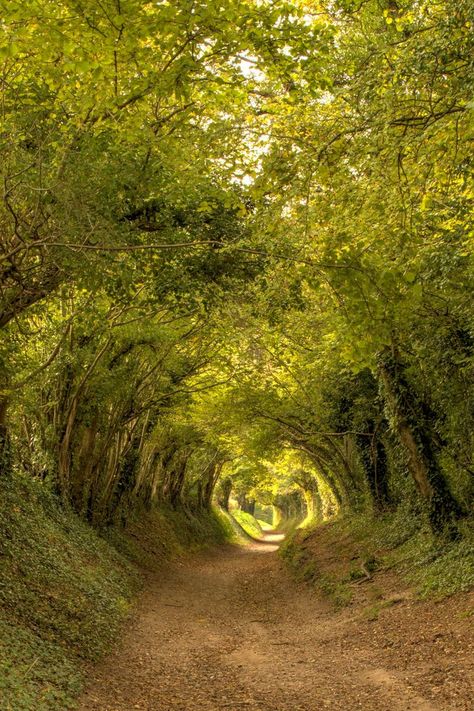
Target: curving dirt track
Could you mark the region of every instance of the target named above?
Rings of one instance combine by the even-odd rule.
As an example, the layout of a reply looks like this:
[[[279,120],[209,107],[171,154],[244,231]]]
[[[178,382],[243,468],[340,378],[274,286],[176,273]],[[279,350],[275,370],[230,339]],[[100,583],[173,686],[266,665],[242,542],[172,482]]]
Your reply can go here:
[[[140,602],[130,627],[116,652],[93,670],[92,682],[81,700],[80,711],[242,711],[356,711],[469,711],[474,708],[472,619],[466,617],[473,596],[466,596],[440,603],[423,603],[401,596],[400,603],[382,611],[377,621],[365,619],[354,605],[338,613],[309,586],[296,584],[283,569],[276,553],[278,537],[267,535],[266,541],[241,548],[228,546],[203,553],[171,566],[152,581]]]

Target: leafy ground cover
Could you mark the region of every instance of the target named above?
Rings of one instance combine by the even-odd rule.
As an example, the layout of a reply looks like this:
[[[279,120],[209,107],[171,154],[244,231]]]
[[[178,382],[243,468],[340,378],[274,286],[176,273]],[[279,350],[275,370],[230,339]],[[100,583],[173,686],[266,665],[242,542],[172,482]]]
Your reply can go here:
[[[97,660],[111,647],[142,583],[141,568],[155,569],[165,560],[210,541],[223,541],[228,534],[225,523],[214,515],[192,516],[183,512],[161,511],[149,512],[140,519],[132,520],[125,530],[111,528],[102,536],[74,514],[61,508],[53,495],[40,483],[26,479],[2,481],[2,497],[0,505],[0,700],[0,707],[6,711],[20,711],[74,708],[74,700],[82,686],[84,663]]]
[[[368,515],[341,518],[319,525],[314,524],[297,530],[289,536],[281,548],[281,555],[298,579],[313,583],[332,599],[336,606],[344,606],[350,603],[358,586],[368,581],[377,582],[389,571],[397,573],[406,584],[413,588],[415,595],[420,598],[432,597],[442,599],[456,593],[468,591],[474,586],[474,534],[467,525],[462,537],[456,541],[434,538],[427,526],[422,526],[412,517],[400,509],[395,513],[375,518]]]

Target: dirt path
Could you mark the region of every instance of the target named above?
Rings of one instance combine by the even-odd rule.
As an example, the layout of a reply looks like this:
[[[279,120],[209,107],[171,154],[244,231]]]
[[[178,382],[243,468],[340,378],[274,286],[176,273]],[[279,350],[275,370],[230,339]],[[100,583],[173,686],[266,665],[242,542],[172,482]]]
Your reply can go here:
[[[472,633],[462,612],[473,600],[467,597],[450,612],[451,601],[437,606],[408,600],[385,611],[373,622],[362,618],[358,609],[348,608],[338,613],[306,585],[297,585],[282,568],[270,535],[265,543],[242,548],[228,546],[199,555],[174,566],[157,578],[142,597],[134,622],[116,653],[102,663],[82,700],[81,711],[129,711],[136,709],[151,711],[319,711],[330,710],[399,711],[448,711],[473,709],[472,668]]]

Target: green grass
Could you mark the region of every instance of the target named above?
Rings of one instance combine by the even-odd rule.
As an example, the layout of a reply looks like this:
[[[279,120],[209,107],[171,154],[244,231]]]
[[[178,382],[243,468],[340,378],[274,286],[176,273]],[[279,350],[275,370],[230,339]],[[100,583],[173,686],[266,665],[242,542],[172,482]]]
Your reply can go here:
[[[273,530],[273,526],[268,521],[261,519],[260,520],[257,516],[256,520],[257,522],[260,526],[263,532],[271,531]]]
[[[238,523],[244,530],[247,534],[253,538],[258,538],[256,539],[263,538],[264,532],[259,522],[250,514],[237,509],[231,512],[231,514]]]
[[[1,481],[0,514],[0,708],[4,711],[43,711],[73,708],[75,699],[81,688],[85,663],[98,659],[111,647],[142,583],[141,567],[156,568],[163,560],[209,543],[223,541],[229,536],[228,527],[216,513],[199,516],[181,511],[155,511],[136,518],[125,531],[110,529],[101,536],[71,512],[63,510],[44,485],[25,479]]]

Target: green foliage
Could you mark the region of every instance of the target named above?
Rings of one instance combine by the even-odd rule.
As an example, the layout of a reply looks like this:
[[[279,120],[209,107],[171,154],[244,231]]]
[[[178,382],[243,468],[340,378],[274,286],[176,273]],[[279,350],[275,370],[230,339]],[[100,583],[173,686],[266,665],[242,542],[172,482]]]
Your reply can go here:
[[[56,644],[66,643],[71,653],[87,659],[95,659],[107,649],[114,638],[118,624],[126,613],[131,597],[137,589],[139,578],[132,566],[86,525],[73,515],[60,509],[57,503],[44,487],[33,482],[15,479],[2,484],[1,524],[2,546],[0,599],[3,611],[9,618],[38,631],[41,637]]]
[[[72,698],[77,694],[82,676],[80,660],[96,659],[109,648],[140,584],[140,576],[131,564],[74,515],[59,509],[58,504],[45,487],[31,481],[14,479],[2,482],[2,501],[0,507],[0,525],[2,542],[0,600],[2,635],[2,691],[11,709],[44,709],[71,708]]]
[[[132,521],[126,530],[108,529],[102,538],[73,513],[63,510],[45,486],[31,480],[15,478],[3,481],[0,511],[1,554],[0,561],[0,692],[3,708],[15,710],[73,708],[73,701],[81,688],[85,661],[96,660],[110,648],[142,582],[139,566],[155,569],[169,558],[203,546],[228,540],[230,531],[218,513],[187,514],[183,512],[156,510]]]
[[[471,590],[474,585],[474,541],[470,539],[452,544],[441,550],[436,550],[434,561],[423,559],[418,561],[418,569],[413,572],[413,579],[422,597],[431,597],[442,598],[457,593]]]
[[[400,506],[396,512],[384,516],[362,515],[340,518],[328,525],[315,524],[306,529],[299,529],[284,542],[280,549],[282,557],[298,579],[305,580],[314,584],[330,597],[337,606],[347,605],[351,598],[351,584],[376,573],[394,569],[414,588],[417,595],[422,598],[429,597],[439,599],[461,592],[471,590],[474,584],[474,539],[471,527],[466,527],[460,540],[453,542],[441,541],[431,533],[427,526],[420,527],[420,522],[415,513]],[[312,551],[312,539],[316,545],[323,539],[321,554],[327,555],[327,550],[331,549],[337,564],[334,569],[327,569],[327,561],[318,561],[317,554]],[[375,619],[387,600],[366,610],[370,619]]]
[[[283,529],[302,521],[338,521],[328,536],[353,535],[361,547],[360,562],[334,582],[319,575],[326,591],[342,604],[348,579],[355,579],[372,559],[383,566],[387,557],[412,575],[422,591],[445,594],[472,586],[470,523],[474,498],[474,347],[472,247],[472,115],[474,39],[471,0],[407,0],[383,9],[378,1],[311,2],[256,3],[252,0],[145,3],[84,0],[73,12],[68,1],[0,2],[0,63],[2,70],[0,245],[0,471],[11,506],[1,508],[3,582],[0,595],[10,623],[21,618],[27,630],[53,645],[66,638],[72,654],[93,659],[106,648],[137,584],[129,559],[153,566],[155,548],[161,557],[221,537],[222,528],[212,512],[213,493],[220,476],[230,478],[236,498],[276,508]],[[309,580],[319,574],[290,542],[288,552]],[[70,513],[71,509],[110,538],[120,555]],[[134,526],[143,546],[120,532]],[[43,673],[41,659],[27,674]],[[59,493],[62,509],[49,494]]]
[[[66,652],[64,646],[41,639],[35,631],[5,619],[2,614],[0,618],[0,695],[4,710],[30,711],[37,708],[43,711],[54,709],[75,709],[74,699],[81,690],[83,681],[82,673],[78,670],[76,660]]]
[[[124,0],[121,5],[85,3],[80,13],[70,13],[66,2],[5,5],[1,62],[11,80],[4,85],[5,160],[2,165],[5,193],[1,208],[2,242],[0,322],[6,336],[1,348],[15,467],[50,481],[82,516],[98,526],[124,516],[135,506],[159,500],[175,508],[187,498],[196,508],[209,508],[214,481],[225,462],[234,461],[235,486],[271,505],[273,497],[299,485],[311,517],[327,518],[341,511],[382,510],[395,504],[405,472],[394,451],[413,436],[418,456],[404,457],[434,529],[446,530],[442,518],[459,518],[472,505],[472,392],[464,395],[473,367],[469,212],[473,201],[470,146],[472,32],[469,2],[411,3],[383,12],[374,0],[361,4],[322,2],[314,14],[302,2],[256,5],[245,0],[143,7],[134,0]],[[392,396],[382,373],[388,351],[405,372],[393,371]],[[300,461],[281,467],[281,451],[296,451]],[[304,481],[291,471],[306,468]]]

